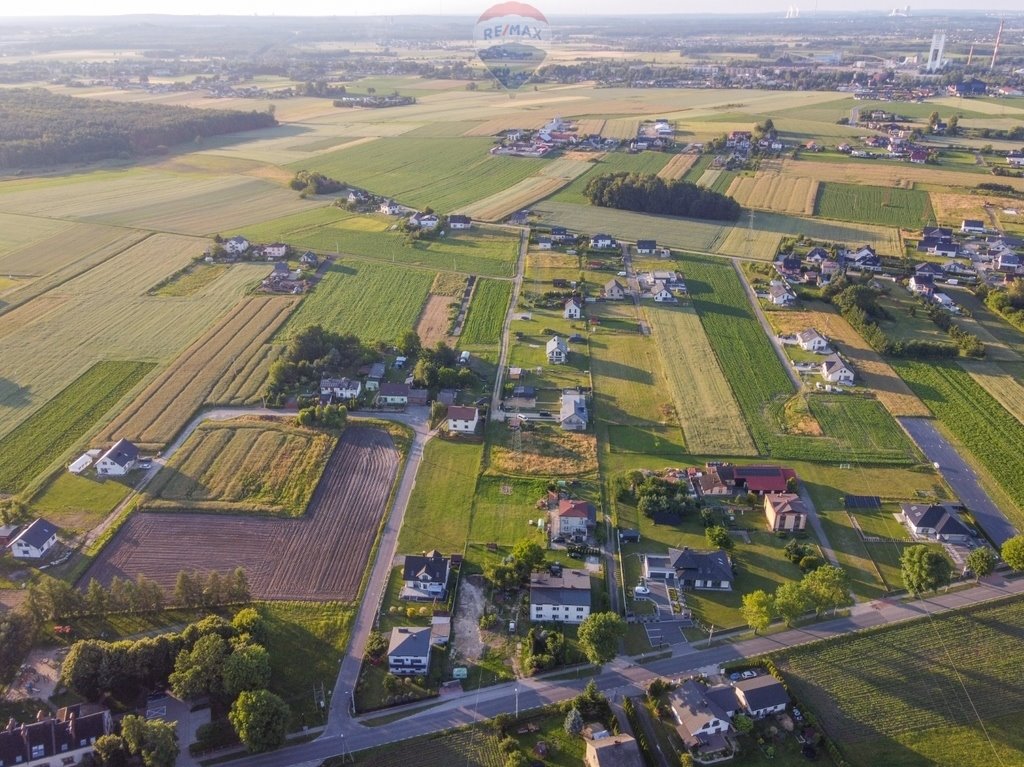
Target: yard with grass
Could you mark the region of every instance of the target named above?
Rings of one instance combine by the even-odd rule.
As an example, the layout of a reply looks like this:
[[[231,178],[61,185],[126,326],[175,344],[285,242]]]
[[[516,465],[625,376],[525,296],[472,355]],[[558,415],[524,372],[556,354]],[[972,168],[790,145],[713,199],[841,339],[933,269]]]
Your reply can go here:
[[[106,517],[131,491],[132,480],[97,476],[90,471],[80,476],[61,470],[32,497],[29,505],[33,514],[41,516],[71,534],[87,533]]]
[[[502,330],[512,291],[512,283],[508,281],[483,279],[477,282],[463,330],[459,338],[460,344],[479,345],[492,345],[500,343]]]

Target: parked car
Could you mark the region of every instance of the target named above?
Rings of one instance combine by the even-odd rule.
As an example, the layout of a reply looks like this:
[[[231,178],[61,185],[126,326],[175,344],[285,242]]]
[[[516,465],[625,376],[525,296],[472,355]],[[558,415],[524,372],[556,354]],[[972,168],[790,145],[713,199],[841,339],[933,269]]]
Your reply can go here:
[[[548,411],[539,411],[537,416],[544,418],[548,418],[552,417],[550,412]]]
[[[754,678],[758,675],[756,671],[748,670],[741,673],[741,679],[749,679]]]
[[[639,596],[645,596],[651,594],[650,589],[645,586],[639,585],[634,587],[634,595]]]
[[[625,271],[619,271],[618,273],[617,271],[617,276],[621,277],[625,277],[627,276],[627,272]]]

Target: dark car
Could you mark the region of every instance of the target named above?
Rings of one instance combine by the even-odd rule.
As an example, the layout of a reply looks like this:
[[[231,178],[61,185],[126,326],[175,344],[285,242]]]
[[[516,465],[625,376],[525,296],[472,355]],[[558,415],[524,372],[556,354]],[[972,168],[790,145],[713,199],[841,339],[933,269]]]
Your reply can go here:
[[[538,417],[548,418],[552,417],[550,412],[546,411],[542,411],[538,412]]]

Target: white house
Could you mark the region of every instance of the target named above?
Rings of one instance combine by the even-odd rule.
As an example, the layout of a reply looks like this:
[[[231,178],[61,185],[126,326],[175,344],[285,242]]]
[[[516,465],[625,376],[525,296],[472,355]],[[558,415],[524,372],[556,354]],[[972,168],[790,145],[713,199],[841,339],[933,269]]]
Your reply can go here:
[[[947,542],[966,543],[973,539],[974,535],[952,510],[944,506],[935,504],[927,506],[912,504],[901,504],[901,514],[902,520],[914,535],[921,538],[927,538]]]
[[[461,215],[451,215],[448,219],[449,227],[453,230],[467,230],[471,228],[472,224],[472,220],[469,216]]]
[[[94,457],[87,452],[79,457],[68,466],[68,471],[73,474],[80,474],[92,464]]]
[[[401,599],[416,601],[431,601],[445,598],[451,565],[451,558],[444,557],[436,549],[421,555],[406,555],[403,564],[403,580],[404,584],[401,594]]]
[[[817,353],[827,353],[829,349],[828,341],[814,329],[806,329],[796,333],[797,342],[801,349]]]
[[[386,200],[379,205],[379,212],[386,215],[399,215],[402,211],[402,206],[391,200]]]
[[[426,213],[418,212],[408,218],[409,225],[422,229],[429,230],[436,228],[439,223],[439,219],[436,215]]]
[[[772,714],[785,711],[789,701],[789,696],[781,682],[769,674],[763,673],[753,678],[737,680],[732,685],[739,703],[748,716],[755,719],[761,719]]]
[[[598,249],[604,249],[613,247],[615,244],[614,238],[606,234],[596,234],[591,238],[590,247]]]
[[[663,281],[656,281],[652,287],[651,294],[655,302],[664,303],[678,303],[677,299],[673,293]]]
[[[960,232],[967,233],[984,234],[986,230],[985,223],[981,220],[966,219],[962,221]]]
[[[580,623],[589,616],[591,609],[591,590],[590,577],[588,573],[575,570],[567,570],[558,575],[542,572],[532,574],[530,584],[530,619],[535,622],[556,622],[576,624]]]
[[[849,368],[839,355],[833,354],[825,358],[821,364],[821,375],[827,382],[852,385],[855,376],[853,370]]]
[[[555,364],[563,364],[567,361],[569,352],[567,344],[558,336],[554,336],[546,343],[546,355],[549,362]]]
[[[448,431],[452,433],[475,434],[479,421],[479,410],[475,407],[453,405],[448,407],[447,420]]]
[[[392,406],[404,406],[408,404],[409,400],[409,386],[405,384],[393,383],[384,382],[380,384],[376,399],[378,404]]]
[[[549,251],[552,249],[552,241],[550,237],[542,236],[537,238],[537,246],[538,250],[542,250]]]
[[[615,279],[611,278],[603,287],[603,295],[605,299],[612,300],[622,300],[625,296],[625,287]]]
[[[567,319],[580,319],[582,315],[582,306],[578,299],[574,297],[569,299],[565,303],[563,313],[563,317]]]
[[[241,236],[236,236],[224,241],[223,246],[227,253],[235,255],[245,253],[250,248],[250,242],[245,238]]]
[[[397,675],[425,675],[429,671],[431,640],[431,627],[397,627],[392,629],[388,651],[388,666],[391,673]]]
[[[13,556],[20,559],[40,559],[57,541],[57,528],[46,520],[38,517],[8,544]]]
[[[134,444],[125,439],[121,439],[117,442],[105,453],[99,459],[96,464],[96,470],[98,474],[108,476],[124,476],[134,467],[138,459],[139,451]]]
[[[553,511],[551,517],[552,533],[554,537],[562,536],[566,538],[577,537],[585,538],[590,530],[596,525],[596,508],[588,502],[562,499],[559,503],[557,510]]]
[[[790,306],[795,299],[794,295],[781,283],[773,281],[769,287],[768,294],[768,299],[773,305],[780,306]]]
[[[288,245],[281,243],[273,243],[268,245],[263,246],[263,251],[264,257],[268,260],[274,260],[283,258],[287,255],[288,249]]]
[[[349,400],[357,398],[361,394],[362,388],[362,383],[358,380],[346,378],[322,378],[320,384],[321,396],[331,396],[341,400]]]
[[[307,251],[301,255],[298,262],[303,266],[308,267],[315,268],[319,266],[319,258],[311,251]]]
[[[564,390],[560,397],[560,403],[559,424],[562,429],[568,431],[586,431],[589,419],[585,394],[575,390]]]
[[[930,295],[934,289],[934,278],[929,274],[916,274],[910,278],[908,286],[911,292],[920,295]]]
[[[81,764],[86,756],[93,753],[96,739],[113,732],[114,726],[109,709],[95,704],[78,704],[58,710],[56,717],[44,716],[33,721],[19,725],[13,720],[0,733],[0,766],[36,767]]]

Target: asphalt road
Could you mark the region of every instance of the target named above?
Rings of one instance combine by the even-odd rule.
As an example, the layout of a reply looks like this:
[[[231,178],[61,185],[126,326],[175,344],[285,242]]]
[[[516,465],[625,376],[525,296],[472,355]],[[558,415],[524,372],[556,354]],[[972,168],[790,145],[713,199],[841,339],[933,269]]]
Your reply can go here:
[[[981,485],[976,474],[944,436],[939,432],[931,419],[903,417],[898,419],[901,425],[931,462],[938,464],[938,471],[958,496],[961,502],[970,512],[994,543],[998,546],[1018,533]]]

